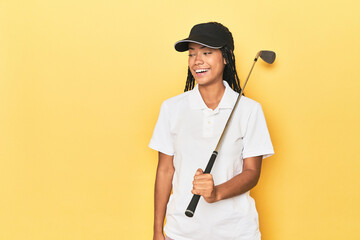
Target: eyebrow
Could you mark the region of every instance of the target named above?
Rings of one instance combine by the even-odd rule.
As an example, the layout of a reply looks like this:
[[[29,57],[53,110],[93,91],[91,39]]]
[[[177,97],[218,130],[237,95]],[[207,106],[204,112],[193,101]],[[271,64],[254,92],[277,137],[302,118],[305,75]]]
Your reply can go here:
[[[202,47],[199,48],[201,49],[206,48],[206,46],[202,46]],[[189,47],[189,49],[194,50],[194,48]]]

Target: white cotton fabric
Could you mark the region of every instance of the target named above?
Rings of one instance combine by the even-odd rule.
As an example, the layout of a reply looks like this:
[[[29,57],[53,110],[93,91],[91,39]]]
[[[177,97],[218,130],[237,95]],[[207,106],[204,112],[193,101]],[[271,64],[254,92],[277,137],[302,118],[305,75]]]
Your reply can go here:
[[[173,163],[175,170],[173,178],[173,193],[170,197],[167,208],[165,231],[166,235],[175,240],[195,240],[199,239],[216,240],[256,240],[261,239],[255,202],[248,192],[232,198],[213,203],[208,203],[201,197],[193,218],[187,217],[184,213],[192,197],[192,183],[195,172],[199,167],[204,170],[222,132],[237,98],[238,94],[230,88],[226,81],[222,81],[226,88],[218,107],[214,110],[208,108],[202,98],[197,85],[191,90],[169,99],[163,102],[157,122],[150,142],[149,147],[165,154],[174,156]],[[227,181],[242,172],[244,158],[263,155],[263,159],[274,154],[273,148],[262,109],[259,103],[246,97],[242,96],[230,122],[211,173],[216,186]]]

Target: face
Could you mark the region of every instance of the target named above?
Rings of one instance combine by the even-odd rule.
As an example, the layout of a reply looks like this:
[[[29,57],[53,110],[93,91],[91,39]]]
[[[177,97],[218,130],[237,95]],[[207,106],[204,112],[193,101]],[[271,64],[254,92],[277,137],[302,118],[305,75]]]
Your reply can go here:
[[[189,43],[189,55],[188,62],[190,70],[198,85],[201,86],[208,86],[219,82],[223,80],[223,73],[226,61],[223,57],[221,50],[209,48],[199,44],[195,43]]]

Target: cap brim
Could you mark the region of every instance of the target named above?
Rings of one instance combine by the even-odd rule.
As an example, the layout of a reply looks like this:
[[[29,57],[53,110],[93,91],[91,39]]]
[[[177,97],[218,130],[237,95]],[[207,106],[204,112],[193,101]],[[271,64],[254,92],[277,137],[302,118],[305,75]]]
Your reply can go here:
[[[218,45],[212,44],[207,43],[210,41],[203,41],[200,39],[191,39],[187,38],[179,41],[175,43],[174,48],[175,46],[176,51],[183,52],[189,50],[188,43],[191,42],[196,43],[210,48],[217,49],[218,49],[224,46],[220,45],[222,46]]]

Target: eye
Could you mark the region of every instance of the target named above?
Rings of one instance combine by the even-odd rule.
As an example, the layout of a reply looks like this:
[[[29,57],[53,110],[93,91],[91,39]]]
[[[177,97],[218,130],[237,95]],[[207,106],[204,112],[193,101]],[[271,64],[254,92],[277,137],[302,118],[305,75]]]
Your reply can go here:
[[[195,55],[194,54],[190,54],[187,56],[191,57]]]
[[[204,55],[208,55],[213,53],[212,52],[204,52]]]

